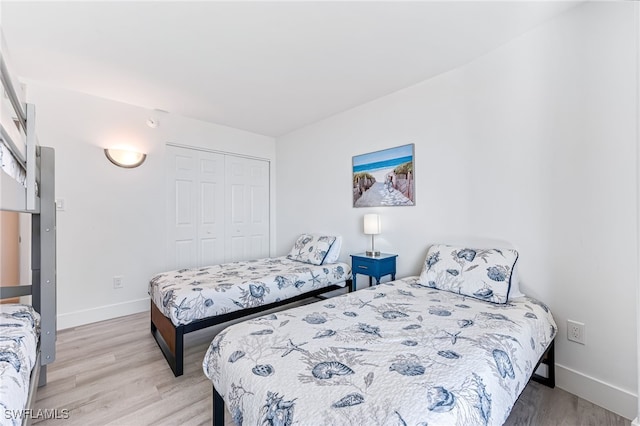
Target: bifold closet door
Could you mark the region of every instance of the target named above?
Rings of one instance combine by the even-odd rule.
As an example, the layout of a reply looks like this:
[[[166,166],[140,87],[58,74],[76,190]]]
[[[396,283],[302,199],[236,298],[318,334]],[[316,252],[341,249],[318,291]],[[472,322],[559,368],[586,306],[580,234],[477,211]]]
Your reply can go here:
[[[167,145],[167,177],[168,269],[177,269],[191,267],[198,267],[225,262],[224,238],[225,234],[224,213],[225,193],[224,183],[225,175],[225,156],[221,154],[182,148]]]
[[[259,160],[167,145],[167,269],[176,269],[207,266],[226,262],[269,257],[269,188],[270,182],[269,161]]]
[[[269,257],[269,163],[265,161],[228,155],[225,159],[226,187],[226,228],[227,232],[225,241],[226,262]]]

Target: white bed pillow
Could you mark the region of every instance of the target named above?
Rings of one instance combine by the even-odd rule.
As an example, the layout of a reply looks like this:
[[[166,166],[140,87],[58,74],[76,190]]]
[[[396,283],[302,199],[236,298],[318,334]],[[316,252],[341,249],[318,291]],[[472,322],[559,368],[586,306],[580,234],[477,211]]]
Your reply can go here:
[[[321,265],[326,257],[336,238],[335,236],[329,236],[313,234],[302,234],[297,239],[287,258],[298,261],[315,265]]]
[[[517,250],[512,243],[507,241],[493,238],[483,237],[463,237],[459,238],[448,238],[446,244],[457,246],[464,246],[488,249],[488,248],[501,249],[503,248]],[[521,281],[519,273],[519,262],[516,262],[511,279],[511,287],[509,291],[508,299],[527,296],[520,290]]]
[[[517,261],[513,269],[511,288],[509,292],[509,300],[513,298],[522,297],[526,295],[521,292],[520,288],[519,265]]]
[[[328,264],[337,262],[339,258],[342,244],[342,236],[339,235],[335,237],[335,240],[325,258],[322,264]]]
[[[430,247],[427,254],[419,281],[422,285],[461,294],[494,303],[503,304],[508,302],[514,268],[518,257],[518,252],[513,249],[481,249],[439,244]]]

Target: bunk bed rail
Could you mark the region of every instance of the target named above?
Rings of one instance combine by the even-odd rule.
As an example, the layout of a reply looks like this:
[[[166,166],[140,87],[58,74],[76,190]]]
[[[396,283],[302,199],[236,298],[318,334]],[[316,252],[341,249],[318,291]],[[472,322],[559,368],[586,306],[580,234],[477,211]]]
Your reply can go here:
[[[4,95],[2,101],[0,127],[0,149],[6,146],[6,153],[12,158],[5,158],[1,155],[3,169],[6,164],[15,164],[19,174],[24,174],[26,178],[16,180],[17,176],[2,176],[0,188],[0,209],[5,210],[28,212],[37,212],[39,208],[38,186],[39,184],[38,167],[29,167],[37,163],[38,151],[38,143],[35,130],[35,109],[33,105],[21,102],[20,98],[14,87],[4,56],[0,53],[0,81]]]
[[[26,121],[27,123],[27,115],[23,108],[16,91],[15,92],[14,86],[9,73],[7,67],[4,57],[0,54],[0,79],[10,101],[14,111],[16,112],[19,123],[25,132],[27,128]]]

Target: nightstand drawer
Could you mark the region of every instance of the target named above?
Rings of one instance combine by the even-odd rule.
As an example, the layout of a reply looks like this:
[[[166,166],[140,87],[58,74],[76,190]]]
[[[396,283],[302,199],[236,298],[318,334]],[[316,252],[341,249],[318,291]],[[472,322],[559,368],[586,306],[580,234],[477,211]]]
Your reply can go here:
[[[363,270],[375,270],[376,268],[379,264],[376,260],[363,258],[359,258],[355,265],[354,264],[354,269]]]

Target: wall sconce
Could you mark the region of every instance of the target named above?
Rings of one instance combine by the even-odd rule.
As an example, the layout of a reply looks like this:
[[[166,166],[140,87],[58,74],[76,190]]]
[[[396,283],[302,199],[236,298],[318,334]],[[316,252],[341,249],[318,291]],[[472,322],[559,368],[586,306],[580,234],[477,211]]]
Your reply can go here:
[[[377,214],[365,214],[364,217],[364,234],[371,235],[371,251],[366,251],[366,255],[374,257],[380,256],[380,251],[376,251],[374,245],[374,236],[381,233],[381,229],[380,216]]]
[[[134,151],[119,149],[104,149],[105,154],[108,159],[114,164],[120,167],[127,168],[134,168],[140,166],[144,162],[146,158],[146,154]]]

